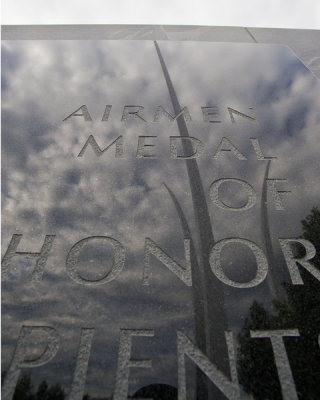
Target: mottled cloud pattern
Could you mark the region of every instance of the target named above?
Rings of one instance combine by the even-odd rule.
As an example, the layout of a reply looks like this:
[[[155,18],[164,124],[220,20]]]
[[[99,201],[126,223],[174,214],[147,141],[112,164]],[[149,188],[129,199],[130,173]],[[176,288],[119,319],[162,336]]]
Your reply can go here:
[[[170,159],[169,136],[180,136],[177,124],[164,118],[152,123],[156,108],[160,105],[173,115],[172,105],[153,42],[87,41],[8,41],[3,44],[2,139],[3,162],[2,229],[4,254],[13,234],[23,234],[18,251],[39,251],[45,235],[56,235],[41,282],[30,282],[35,260],[17,256],[3,285],[3,368],[7,369],[22,325],[46,325],[55,327],[62,336],[60,351],[50,363],[34,371],[35,379],[45,378],[53,382],[58,381],[69,391],[82,327],[95,327],[95,331],[88,371],[86,390],[95,395],[109,395],[114,389],[119,329],[155,329],[155,338],[135,339],[137,358],[153,358],[153,368],[134,372],[129,393],[158,380],[176,386],[176,329],[194,338],[193,291],[151,255],[152,275],[148,286],[142,286],[145,238],[149,237],[178,262],[184,266],[183,233],[177,211],[164,183],[173,191],[188,221],[199,256],[199,243],[190,187],[185,161],[181,159]],[[210,213],[215,241],[228,237],[243,237],[263,247],[260,223],[261,192],[267,161],[258,161],[249,138],[258,138],[265,155],[277,156],[270,166],[270,178],[287,179],[278,188],[293,192],[284,199],[285,211],[276,211],[272,198],[268,197],[269,220],[280,277],[290,279],[277,242],[277,237],[298,237],[301,233],[300,222],[318,202],[319,172],[319,86],[316,80],[288,49],[280,46],[158,42],[181,105],[188,107],[192,120],[187,124],[190,136],[197,138],[205,144],[204,153],[197,159]],[[66,258],[72,246],[81,239],[93,236],[109,236],[122,243],[126,251],[125,267],[116,279],[102,285],[81,285],[70,278],[66,270]],[[256,190],[256,205],[248,211],[236,212],[219,208],[209,198],[211,182],[222,178],[235,178],[247,181]],[[254,289],[237,289],[225,286],[225,310],[229,328],[239,330],[253,300],[268,296],[268,285],[263,283]],[[80,252],[78,271],[88,280],[101,279],[112,266],[113,248],[95,240]],[[240,251],[235,258],[232,249],[226,249],[222,259],[227,276],[237,281],[252,279],[255,273],[255,261],[247,251]],[[89,145],[81,158],[77,156],[91,134],[103,149],[118,137],[123,136],[124,156],[116,159],[114,146],[98,158]],[[216,161],[213,156],[223,136],[227,137],[248,160],[240,160],[225,151]],[[240,206],[245,199],[245,194],[227,185],[220,193],[226,204]],[[145,149],[147,154],[154,154],[156,158],[136,158],[138,136],[157,136],[147,141],[156,145]],[[144,107],[142,114],[147,122],[132,118],[121,121],[124,105],[139,105]],[[215,107],[220,109],[221,123],[204,123],[200,107]],[[93,121],[77,116],[62,121],[85,103]],[[231,122],[228,107],[254,117],[254,121],[236,114]],[[101,121],[105,105],[112,105],[109,121]]]

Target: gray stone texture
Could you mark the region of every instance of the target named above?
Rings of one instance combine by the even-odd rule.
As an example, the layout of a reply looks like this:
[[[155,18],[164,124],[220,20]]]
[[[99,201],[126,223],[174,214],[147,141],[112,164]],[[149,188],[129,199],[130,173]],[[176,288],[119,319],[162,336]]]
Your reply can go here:
[[[292,29],[261,28],[202,26],[176,26],[154,25],[31,25],[29,26],[17,25],[2,26],[2,40],[14,40],[18,39],[31,40],[59,40],[63,39],[72,40],[81,39],[96,40],[100,39],[119,40],[172,40],[230,42],[242,42],[279,44],[286,45],[291,48],[307,67],[318,77],[320,77],[320,30]]]

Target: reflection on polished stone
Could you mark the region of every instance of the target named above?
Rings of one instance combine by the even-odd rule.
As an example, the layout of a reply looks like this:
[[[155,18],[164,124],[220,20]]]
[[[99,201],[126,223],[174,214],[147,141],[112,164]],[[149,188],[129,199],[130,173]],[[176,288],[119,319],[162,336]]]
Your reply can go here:
[[[320,257],[319,162],[320,92],[318,82],[289,49],[281,46],[194,42],[108,41],[36,41],[3,41],[2,151],[3,155],[2,190],[3,207],[2,312],[2,394],[4,399],[53,400],[152,398],[157,399],[320,399]]]

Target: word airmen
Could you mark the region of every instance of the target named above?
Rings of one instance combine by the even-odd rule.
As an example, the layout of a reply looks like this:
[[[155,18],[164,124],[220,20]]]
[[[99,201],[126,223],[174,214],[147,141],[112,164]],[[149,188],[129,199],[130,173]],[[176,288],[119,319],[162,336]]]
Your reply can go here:
[[[151,122],[159,122],[163,120],[171,122],[176,121],[180,116],[187,122],[192,122],[193,120],[188,108],[186,107],[181,108],[180,112],[175,115],[170,114],[163,106],[156,106],[156,108],[152,118],[148,121],[144,113],[144,107],[140,105],[124,105],[120,120],[123,122],[132,119],[142,123]],[[219,107],[215,106],[205,107],[201,107],[202,121],[208,123],[221,123],[223,120]],[[87,105],[83,105],[63,119],[63,121],[67,121],[72,117],[81,117],[84,121],[89,122],[93,120],[88,108]],[[247,114],[230,107],[225,107],[228,115],[228,119],[231,123],[235,123],[237,118],[243,118],[250,121],[256,121],[256,118]],[[101,121],[105,122],[108,121],[112,110],[112,105],[106,105],[101,117]],[[252,108],[249,108],[251,115],[252,113]]]

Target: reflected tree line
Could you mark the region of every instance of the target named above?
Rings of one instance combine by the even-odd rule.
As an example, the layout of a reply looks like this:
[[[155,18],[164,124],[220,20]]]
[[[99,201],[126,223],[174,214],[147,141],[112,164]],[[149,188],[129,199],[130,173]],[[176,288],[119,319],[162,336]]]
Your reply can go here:
[[[14,393],[13,400],[67,400],[69,395],[66,395],[64,389],[57,383],[50,386],[45,379],[39,384],[38,388],[35,388],[30,375],[26,374],[20,376]],[[178,392],[175,387],[165,384],[159,384],[155,383],[141,388],[132,396],[128,396],[127,399],[172,400],[177,400],[178,396]],[[83,396],[82,400],[113,400],[113,394],[109,397],[92,397],[87,393]],[[1,382],[3,384],[6,373],[2,371]]]
[[[64,400],[68,397],[65,393],[64,389],[57,383],[50,385],[44,379],[37,388],[35,388],[30,375],[24,374],[26,375],[21,375],[18,381],[14,395],[12,400]],[[83,400],[94,400],[87,394],[83,395]],[[110,400],[105,398],[99,400]]]
[[[263,305],[254,301],[250,308],[249,314],[239,335],[238,370],[240,382],[245,390],[250,393],[258,400],[270,399],[275,400],[282,399],[281,391],[270,340],[258,340],[250,338],[250,330],[298,329],[301,336],[297,337],[284,338],[286,348],[299,399],[313,400],[320,399],[320,351],[318,339],[320,331],[320,288],[319,281],[303,268],[299,268],[304,285],[294,285],[290,283],[283,283],[284,288],[287,296],[286,300],[273,300],[274,312],[267,311]],[[302,222],[303,238],[310,241],[316,247],[316,255],[311,262],[320,269],[320,209],[315,207],[311,212]],[[298,245],[295,249],[296,257],[302,257],[305,253]]]
[[[261,207],[261,227],[270,266],[268,284],[273,300],[274,312],[268,311],[261,302],[254,301],[239,335],[238,364],[240,385],[257,400],[275,400],[282,399],[281,390],[272,348],[269,340],[256,340],[250,337],[250,330],[263,330],[298,329],[300,337],[284,339],[299,399],[313,400],[320,399],[320,292],[319,281],[302,267],[300,272],[304,285],[283,284],[285,296],[279,296],[277,288],[277,265],[274,255],[267,208],[267,186],[263,185]],[[210,281],[206,268],[209,260],[201,260],[205,268],[202,272],[195,258],[192,263],[194,272],[192,280],[195,284],[194,303],[196,323],[196,340],[199,347],[209,358],[215,359],[219,368],[226,371],[225,352],[219,332],[224,331],[226,324],[223,307],[211,308],[209,315],[204,314],[198,304],[207,304],[212,307],[215,299],[208,295],[215,290],[218,294],[218,302],[223,298],[218,282]],[[196,160],[186,160],[188,175],[195,215],[200,235],[201,250],[202,254],[214,243],[213,232],[210,221],[198,166]],[[311,242],[316,247],[316,255],[311,262],[320,269],[320,210],[315,206],[302,222],[303,238]],[[172,81],[158,45],[154,42],[175,113],[179,113],[181,108]],[[210,385],[201,374],[197,376],[197,400],[225,398],[220,393],[210,390]],[[187,221],[178,200],[172,191],[168,189],[177,210],[184,233],[187,237],[191,237]],[[188,130],[181,115],[177,120],[178,128],[181,136],[189,136]],[[304,250],[297,246],[295,250],[297,257],[304,257]],[[269,161],[266,170],[264,183],[268,177],[271,161]],[[197,284],[197,280],[202,273],[205,278]],[[205,294],[204,298],[199,297],[199,290]],[[219,337],[218,342],[214,342],[213,336]],[[203,210],[199,214],[196,210]],[[188,154],[191,150],[186,148]]]
[[[320,318],[320,292],[319,282],[308,272],[302,267],[300,272],[305,285],[283,284],[287,295],[286,300],[274,300],[274,311],[270,312],[260,303],[254,301],[250,308],[249,314],[239,335],[238,364],[238,373],[241,386],[257,400],[281,400],[282,396],[270,340],[256,340],[250,337],[250,330],[298,329],[301,336],[284,339],[287,352],[299,399],[304,400],[315,400],[320,398],[320,351],[319,346]],[[64,389],[58,384],[49,385],[46,381],[42,381],[36,390],[29,375],[22,375],[19,379],[14,395],[13,400],[63,400],[67,398]],[[313,208],[310,213],[302,222],[303,233],[302,237],[314,244],[317,253],[313,260],[314,265],[320,269],[320,208]],[[141,398],[153,396],[154,400],[177,399],[177,390],[167,385],[155,384],[142,389],[136,393]],[[297,256],[303,257],[303,250],[297,246],[295,250]],[[85,394],[82,400],[88,400],[92,399],[89,394]],[[2,381],[6,374],[2,373]]]
[[[63,388],[57,383],[50,386],[45,380],[40,383],[37,389],[35,389],[30,375],[26,374],[20,376],[16,388],[13,398],[13,400],[64,400],[66,397]],[[89,400],[89,397],[84,396],[83,400]],[[4,372],[2,375],[2,381],[4,380],[5,374]]]
[[[289,283],[283,283],[286,297],[273,300],[273,311],[267,310],[262,303],[254,301],[250,308],[248,316],[238,336],[239,345],[238,352],[238,371],[240,384],[244,390],[258,400],[282,400],[280,384],[270,340],[256,340],[250,337],[250,330],[299,329],[300,336],[284,340],[299,399],[304,400],[313,400],[320,399],[320,355],[319,346],[320,318],[320,292],[319,281],[302,267],[300,273],[305,285],[293,285]],[[219,300],[224,296],[218,282],[210,280],[209,259],[204,259],[198,264],[193,247],[192,250],[193,279],[195,288],[194,301],[196,324],[196,340],[199,347],[209,358],[213,358],[224,373],[229,367],[225,356],[226,350],[220,335],[226,329],[225,310]],[[186,162],[193,204],[200,237],[201,256],[207,255],[214,241],[213,233],[197,162],[193,159]],[[58,383],[50,386],[46,381],[42,381],[36,390],[29,375],[22,375],[18,381],[13,400],[63,400],[67,398],[64,390]],[[303,238],[310,241],[315,247],[317,254],[312,261],[320,270],[320,210],[316,206],[302,222]],[[154,384],[130,398],[147,398],[172,400],[177,398],[177,390],[173,387],[171,392],[160,384]],[[200,373],[197,377],[197,400],[220,399],[221,393],[217,393]],[[172,102],[175,113],[179,113],[181,108],[169,74],[157,43],[155,42],[156,48]],[[166,186],[176,208],[185,237],[191,237],[187,219],[174,193]],[[190,136],[182,117],[178,117],[177,122],[181,136]],[[296,255],[302,257],[304,250],[296,246]],[[187,153],[191,153],[189,146],[189,142],[183,144]],[[90,394],[84,394],[83,400],[91,400]],[[266,227],[267,215],[262,226]],[[264,236],[269,237],[271,232],[267,232]],[[204,304],[210,307],[209,313]]]

